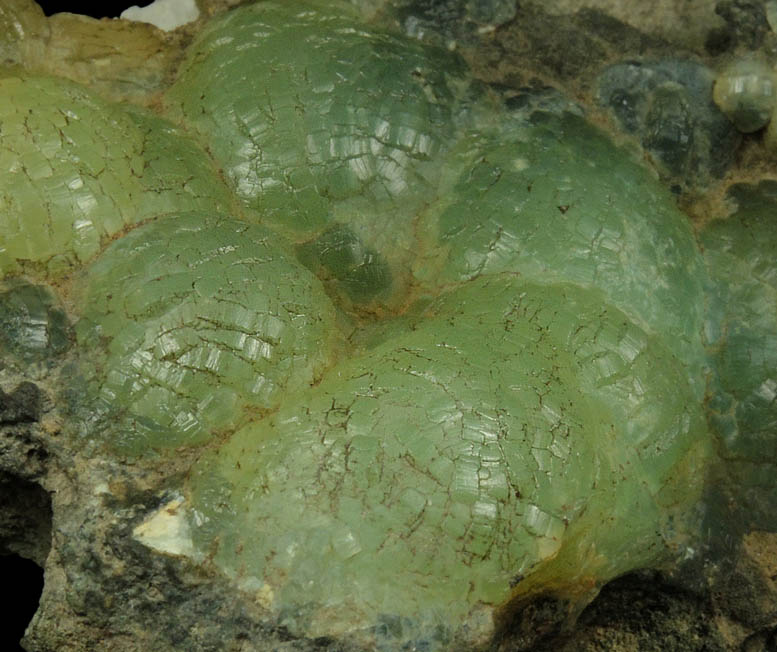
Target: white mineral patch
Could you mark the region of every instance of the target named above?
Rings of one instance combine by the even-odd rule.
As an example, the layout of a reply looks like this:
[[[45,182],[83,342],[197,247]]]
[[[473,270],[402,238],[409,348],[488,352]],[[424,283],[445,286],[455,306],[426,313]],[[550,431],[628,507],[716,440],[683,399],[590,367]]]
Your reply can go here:
[[[238,579],[237,582],[240,589],[248,593],[253,593],[258,604],[266,609],[271,609],[275,598],[274,592],[271,586],[253,576],[249,576]]]
[[[146,546],[164,553],[194,557],[196,553],[192,542],[190,529],[186,516],[183,497],[179,495],[166,503],[148,517],[133,530],[133,537]]]
[[[199,17],[199,10],[194,0],[156,0],[151,4],[145,7],[132,6],[121,13],[119,18],[127,20],[150,23],[165,31],[170,31],[180,26],[193,21]]]

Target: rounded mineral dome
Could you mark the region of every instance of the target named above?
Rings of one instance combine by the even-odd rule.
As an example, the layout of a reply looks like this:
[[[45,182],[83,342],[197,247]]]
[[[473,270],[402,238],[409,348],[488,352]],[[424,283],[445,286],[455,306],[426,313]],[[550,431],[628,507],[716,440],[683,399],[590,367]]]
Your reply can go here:
[[[721,72],[716,81],[713,92],[714,101],[741,132],[750,133],[761,129],[769,122],[775,103],[775,81],[774,72],[770,66],[763,62],[755,59],[743,59],[731,63]]]

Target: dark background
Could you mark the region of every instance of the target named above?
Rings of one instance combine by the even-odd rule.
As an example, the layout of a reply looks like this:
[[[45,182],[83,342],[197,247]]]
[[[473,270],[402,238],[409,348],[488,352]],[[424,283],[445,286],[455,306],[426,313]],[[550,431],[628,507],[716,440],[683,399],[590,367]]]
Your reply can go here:
[[[18,644],[37,608],[43,587],[43,571],[36,563],[13,554],[11,555],[0,555],[0,574],[4,588],[5,605],[3,609],[3,615],[0,619],[0,649],[9,652],[20,652],[24,649]]]
[[[104,2],[100,2],[85,0],[37,0],[46,15],[49,16],[55,13],[64,12],[76,13],[91,16],[95,18],[110,17],[118,17],[122,11],[131,6],[136,6],[143,7],[151,4],[151,0],[123,0]]]

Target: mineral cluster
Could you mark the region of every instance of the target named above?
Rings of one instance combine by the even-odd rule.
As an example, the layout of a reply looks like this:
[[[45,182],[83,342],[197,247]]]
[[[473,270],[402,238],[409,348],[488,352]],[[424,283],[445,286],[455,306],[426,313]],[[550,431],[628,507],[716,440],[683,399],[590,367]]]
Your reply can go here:
[[[517,103],[472,78],[457,54],[368,24],[349,4],[265,1],[237,8],[211,19],[188,46],[173,83],[144,107],[112,102],[83,85],[10,65],[0,77],[0,345],[16,375],[36,360],[39,378],[49,378],[61,418],[61,439],[89,455],[97,495],[123,515],[104,527],[115,548],[174,565],[181,576],[217,584],[242,606],[241,616],[301,639],[334,639],[361,649],[465,649],[485,645],[510,613],[538,594],[561,595],[580,610],[604,582],[629,571],[668,563],[691,549],[707,473],[722,458],[738,460],[743,479],[756,461],[767,465],[751,485],[761,490],[777,457],[774,443],[776,382],[774,227],[762,214],[775,189],[742,190],[735,217],[707,225],[699,239],[671,195],[630,149],[617,146],[559,94]],[[225,633],[202,623],[181,634],[143,634],[155,649],[202,650]],[[601,92],[609,98],[631,68],[620,67],[603,75]],[[133,490],[109,477],[120,468],[147,478]],[[661,87],[674,88],[672,76],[660,67],[639,69]],[[261,630],[246,628],[241,637],[261,646]],[[72,600],[85,610],[92,594],[76,590]],[[109,623],[117,606],[100,606]]]

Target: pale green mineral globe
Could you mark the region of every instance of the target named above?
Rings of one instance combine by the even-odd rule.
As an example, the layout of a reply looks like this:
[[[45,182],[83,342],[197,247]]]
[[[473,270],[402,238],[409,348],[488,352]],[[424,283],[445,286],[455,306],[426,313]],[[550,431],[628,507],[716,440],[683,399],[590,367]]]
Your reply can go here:
[[[470,282],[442,295],[416,317],[410,330],[403,325],[387,341],[333,368],[315,388],[290,396],[278,413],[241,429],[228,443],[196,463],[190,485],[194,544],[241,584],[260,595],[292,630],[316,636],[368,627],[388,613],[423,628],[453,631],[481,605],[501,606],[538,572],[546,589],[558,589],[594,577],[610,577],[651,561],[662,546],[661,525],[675,507],[697,492],[702,479],[677,474],[705,454],[706,424],[682,365],[659,339],[649,336],[620,311],[604,303],[602,293],[568,284],[541,285],[506,274]]]
[[[110,104],[80,85],[57,78],[13,75],[0,78],[0,122],[2,129],[0,152],[0,274],[22,271],[54,276],[95,256],[111,236],[142,220],[174,211],[197,210],[229,211],[233,201],[210,160],[180,129],[146,111]]]
[[[331,203],[351,199],[363,205],[389,202],[399,196],[428,192],[438,167],[430,161],[450,144],[455,129],[454,92],[467,83],[461,61],[453,54],[432,49],[393,34],[365,29],[356,11],[330,3],[305,3],[290,7],[287,3],[261,2],[227,13],[210,22],[190,47],[176,82],[164,98],[170,112],[207,140],[210,152],[223,168],[237,196],[280,223],[296,229],[314,228],[330,220]]]
[[[410,269],[418,249],[414,234],[418,214],[436,197],[440,167],[439,155],[455,142],[458,123],[466,118],[469,81],[459,57],[386,32],[365,29],[358,14],[351,8],[324,2],[299,4],[296,9],[279,2],[261,2],[227,13],[210,22],[189,48],[177,80],[163,98],[169,114],[197,134],[222,169],[235,194],[265,222],[288,235],[293,241],[316,248],[335,231],[370,253],[344,273],[320,268],[314,259],[310,264],[346,301],[361,305],[376,301],[395,310],[412,284]]]
[[[261,414],[276,408],[286,393],[314,382],[332,361],[339,339],[334,308],[316,278],[296,261],[275,235],[263,227],[208,213],[183,213],[161,218],[141,226],[111,245],[83,274],[77,334],[81,353],[81,375],[90,381],[85,403],[80,408],[89,431],[106,433],[113,447],[130,453],[202,442],[237,425],[245,408]]]
[[[559,117],[537,111],[528,121],[504,119],[498,130],[470,131],[445,160],[443,189],[436,219],[426,221],[431,254],[440,253],[443,259],[440,269],[425,258],[419,262],[417,275],[439,285],[509,271],[544,283],[567,282],[600,289],[608,302],[624,311],[647,332],[663,338],[667,346],[687,363],[699,398],[705,393],[701,369],[703,354],[700,325],[705,309],[703,293],[706,271],[690,225],[667,196],[638,163],[580,117],[567,113]]]

